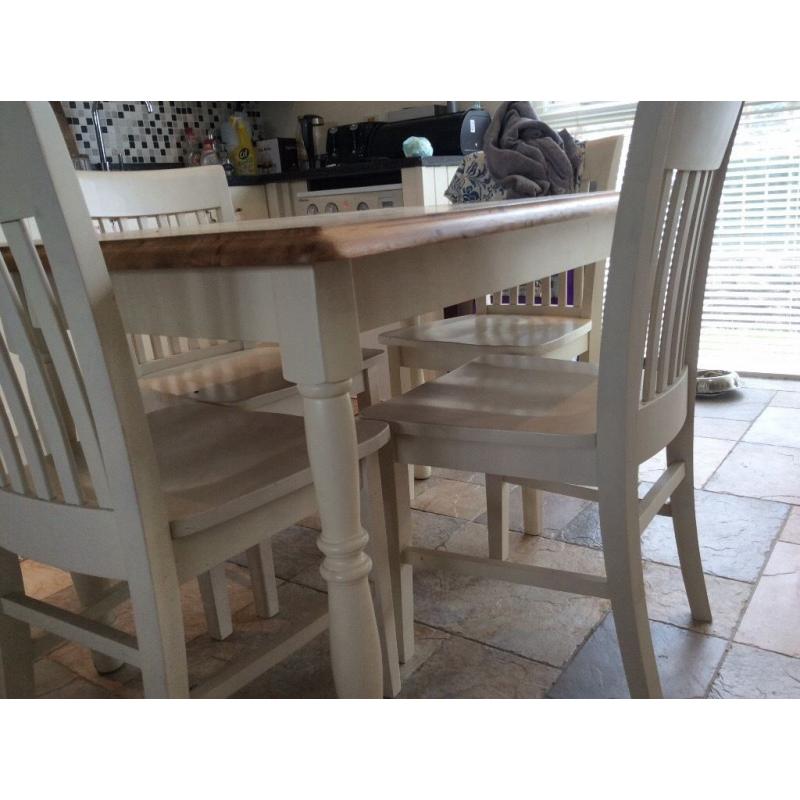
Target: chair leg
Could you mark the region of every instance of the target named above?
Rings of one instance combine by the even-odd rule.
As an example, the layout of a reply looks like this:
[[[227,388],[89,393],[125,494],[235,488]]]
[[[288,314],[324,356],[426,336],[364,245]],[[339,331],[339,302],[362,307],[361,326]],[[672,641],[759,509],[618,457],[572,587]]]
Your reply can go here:
[[[489,557],[492,559],[507,560],[509,555],[509,494],[510,486],[499,476],[486,474],[487,519],[489,546]]]
[[[176,574],[162,570],[157,583],[150,572],[141,576],[135,572],[130,575],[129,582],[144,689],[144,697],[149,698],[184,698],[189,696],[189,685],[184,626],[180,598],[180,589]]]
[[[251,586],[254,597],[256,614],[260,617],[265,618],[273,617],[279,613],[279,603],[272,548],[270,540],[266,540],[245,551],[251,578]]]
[[[388,551],[386,524],[383,511],[383,501],[381,493],[380,468],[377,453],[364,458],[360,464],[362,483],[361,491],[362,507],[362,517],[365,522],[369,536],[368,553],[373,563],[370,577],[373,591],[373,600],[376,610],[382,653],[384,697],[395,697],[399,692],[401,687],[398,648]]]
[[[108,579],[72,572],[71,575],[74,587],[83,608],[89,607],[99,600],[108,592],[115,582]],[[113,672],[120,668],[124,662],[118,659],[96,651],[90,651],[96,672],[101,675]],[[116,618],[116,611],[112,610],[103,615],[99,622],[113,626]]]
[[[425,375],[423,369],[413,368],[409,370],[410,387],[412,389],[425,383]],[[428,480],[432,475],[432,467],[425,465],[414,465],[414,478],[418,480]]]
[[[686,474],[680,485],[673,493],[670,500],[673,526],[683,579],[693,619],[698,622],[708,623],[712,621],[712,617],[703,570],[697,529],[693,480],[693,438],[690,430],[688,437],[683,432],[667,447],[667,459],[669,464],[682,460],[686,468]]]
[[[657,698],[662,696],[660,683],[647,613],[640,542],[636,472],[619,486],[599,486],[599,507],[602,539],[609,592],[622,659],[631,696],[635,698]]]
[[[387,556],[390,575],[400,663],[407,663],[414,655],[413,567],[402,563],[402,551],[411,544],[411,521],[409,497],[407,489],[407,472],[406,465],[395,463],[392,444],[379,450],[380,479],[386,528]]]
[[[386,390],[385,385],[385,372],[380,365],[376,365],[369,368],[362,369],[362,377],[364,390],[357,395],[357,402],[359,411],[377,403],[385,399]]]
[[[0,698],[31,698],[34,694],[33,649],[30,628],[28,624],[5,615],[0,610]],[[16,554],[0,548],[0,597],[12,593],[24,593],[24,588],[20,563]]]
[[[522,504],[523,530],[525,534],[532,535],[543,535],[544,531],[543,521],[542,494],[539,490],[529,487],[521,487]]]
[[[218,565],[207,572],[200,574],[197,578],[206,618],[208,633],[214,640],[222,640],[230,636],[233,631],[231,610],[224,565]]]

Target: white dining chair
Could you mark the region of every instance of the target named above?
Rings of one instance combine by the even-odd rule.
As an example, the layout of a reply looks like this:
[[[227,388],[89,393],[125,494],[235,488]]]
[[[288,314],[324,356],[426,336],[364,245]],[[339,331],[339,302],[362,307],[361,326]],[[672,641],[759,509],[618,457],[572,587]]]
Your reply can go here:
[[[279,347],[267,344],[247,345],[240,341],[197,339],[142,333],[127,334],[141,389],[153,396],[171,395],[176,397],[255,410],[302,415],[302,400],[295,385],[284,379]],[[90,215],[99,234],[143,230],[166,230],[236,221],[225,172],[220,165],[203,167],[141,171],[102,172],[78,171],[78,179]],[[213,638],[224,639],[233,632],[224,564],[198,576],[209,632]],[[280,612],[270,544],[267,540],[249,549],[244,558],[251,575],[257,614],[268,618]],[[383,351],[364,349],[362,370],[353,383],[361,408],[381,397],[379,372],[386,369]]]
[[[485,356],[364,412],[367,417],[388,422],[393,432],[394,457],[388,448],[382,465],[388,484],[394,475],[394,490],[387,495],[391,566],[402,661],[413,654],[413,607],[411,577],[413,567],[436,568],[610,599],[630,692],[633,697],[660,697],[661,687],[649,629],[642,568],[640,536],[656,513],[671,515],[691,614],[699,623],[711,620],[697,537],[693,487],[693,419],[697,354],[705,281],[718,204],[741,102],[639,103],[637,108],[613,240],[599,364],[515,355]],[[514,563],[498,556],[482,558],[411,546],[403,464],[418,463],[497,475],[510,482],[598,501],[606,577]],[[638,466],[666,446],[667,467],[640,501],[638,494]],[[492,553],[507,552],[507,543],[493,542]]]
[[[420,384],[422,370],[452,370],[481,355],[511,354],[587,360],[596,364],[600,348],[605,260],[541,280],[502,290],[474,299],[475,313],[408,326],[382,334],[380,340],[387,348],[392,395],[401,394],[401,368],[408,368],[416,378],[411,384]],[[622,135],[587,141],[580,187],[581,191],[612,191],[616,186],[623,141]],[[486,481],[488,526],[493,530],[508,525],[508,485],[497,476],[488,475]],[[540,535],[543,531],[541,498],[537,489],[522,487],[523,531]]]
[[[283,379],[279,348],[272,344],[188,338],[133,332],[128,338],[143,387],[159,393],[172,394],[206,402],[234,405],[251,409],[302,413],[302,404],[295,385]],[[220,165],[190,168],[118,172],[78,171],[78,178],[91,216],[99,233],[145,230],[164,230],[236,221],[225,172]],[[362,370],[353,380],[359,407],[364,407],[383,396],[381,374],[386,369],[384,351],[364,348]]]
[[[6,241],[0,257],[0,617],[0,696],[29,696],[33,693],[34,626],[141,669],[146,697],[182,697],[190,694],[179,586],[315,511],[316,503],[301,417],[258,413],[201,403],[173,403],[146,415],[108,272],[55,118],[47,103],[0,103],[0,229]],[[357,433],[372,537],[371,550],[384,657],[386,694],[397,693],[399,682],[385,540],[378,500],[376,452],[389,440],[386,424],[358,420]],[[244,655],[192,690],[192,696],[228,696],[327,628],[327,614],[322,613],[305,627],[277,636],[273,648]],[[26,595],[20,565],[21,555],[83,576],[92,597],[79,614]],[[109,624],[109,613],[129,596],[137,631],[135,637]],[[22,388],[11,354],[21,359],[29,392]],[[34,223],[43,243],[35,245],[28,223]]]

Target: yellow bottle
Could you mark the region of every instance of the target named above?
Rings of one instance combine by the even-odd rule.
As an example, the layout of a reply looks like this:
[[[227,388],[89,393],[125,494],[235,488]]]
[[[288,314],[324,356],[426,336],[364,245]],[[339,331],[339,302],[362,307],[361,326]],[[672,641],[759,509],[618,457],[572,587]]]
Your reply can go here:
[[[237,143],[229,155],[232,164],[237,175],[257,175],[257,167],[256,152],[245,122],[241,117],[230,116],[229,123],[236,135]]]

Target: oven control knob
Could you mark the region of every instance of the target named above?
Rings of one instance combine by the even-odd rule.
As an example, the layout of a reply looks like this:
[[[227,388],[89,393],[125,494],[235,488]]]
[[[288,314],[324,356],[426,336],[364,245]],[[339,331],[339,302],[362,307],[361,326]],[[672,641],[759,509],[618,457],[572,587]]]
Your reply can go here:
[[[357,210],[361,211],[370,209],[369,208],[369,204],[364,201],[360,201],[357,206]]]
[[[318,214],[319,213],[319,209],[318,208],[315,204],[312,203],[307,206],[306,213],[308,215]]]
[[[325,213],[334,213],[340,211],[336,203],[330,202],[325,205]]]

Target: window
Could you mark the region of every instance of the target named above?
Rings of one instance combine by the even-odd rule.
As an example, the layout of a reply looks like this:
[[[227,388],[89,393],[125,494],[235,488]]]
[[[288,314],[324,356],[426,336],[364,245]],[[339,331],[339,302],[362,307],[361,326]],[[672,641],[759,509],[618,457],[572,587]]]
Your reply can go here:
[[[700,367],[734,369],[745,372],[784,375],[800,375],[800,102],[746,102],[734,145],[720,206],[708,275],[700,349]],[[617,134],[630,135],[636,103],[612,102],[570,103],[543,101],[533,104],[538,114],[557,130],[565,127],[580,138],[590,139]]]

